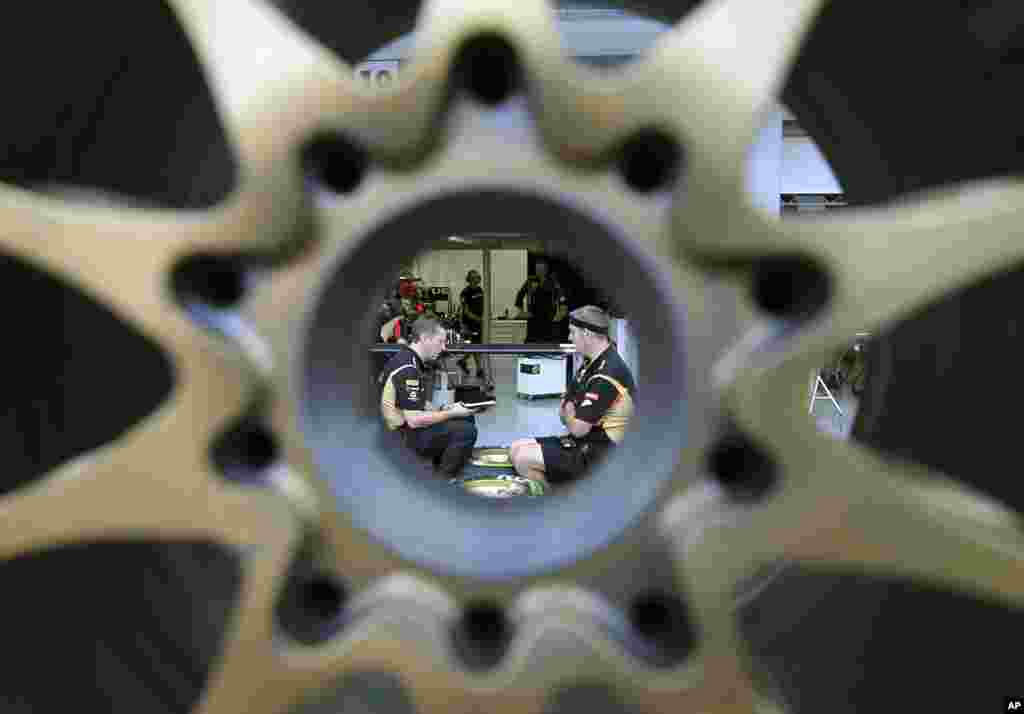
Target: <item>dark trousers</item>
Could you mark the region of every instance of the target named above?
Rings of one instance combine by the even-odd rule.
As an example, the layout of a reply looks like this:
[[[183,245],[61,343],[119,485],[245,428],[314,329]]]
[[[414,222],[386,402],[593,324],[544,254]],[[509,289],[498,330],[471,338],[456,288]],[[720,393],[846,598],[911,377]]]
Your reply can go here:
[[[457,476],[471,456],[477,437],[477,430],[474,415],[464,418],[458,418],[420,429],[408,429],[403,432],[405,443],[418,454],[432,461],[448,479]]]

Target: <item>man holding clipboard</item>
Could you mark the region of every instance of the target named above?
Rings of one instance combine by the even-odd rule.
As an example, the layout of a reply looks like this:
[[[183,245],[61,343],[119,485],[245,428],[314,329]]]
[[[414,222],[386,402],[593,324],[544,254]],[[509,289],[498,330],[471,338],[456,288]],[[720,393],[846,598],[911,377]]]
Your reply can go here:
[[[405,444],[419,455],[430,459],[445,478],[451,479],[457,476],[471,456],[477,437],[474,409],[461,403],[451,404],[437,411],[427,404],[426,386],[423,373],[426,363],[435,361],[447,346],[447,332],[437,319],[431,316],[421,316],[412,324],[409,344],[401,346],[396,354],[386,364],[378,379],[381,390],[381,413],[388,430],[399,432]]]

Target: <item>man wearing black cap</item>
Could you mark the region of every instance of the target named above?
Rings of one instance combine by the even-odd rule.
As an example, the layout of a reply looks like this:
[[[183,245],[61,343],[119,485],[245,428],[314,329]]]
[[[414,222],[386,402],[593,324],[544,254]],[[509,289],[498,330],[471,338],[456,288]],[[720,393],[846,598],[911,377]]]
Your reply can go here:
[[[570,338],[578,352],[584,356],[585,364],[572,382],[560,408],[561,421],[568,429],[569,435],[523,439],[512,442],[510,455],[517,472],[522,476],[544,483],[561,484],[577,478],[589,467],[595,464],[622,440],[633,413],[636,388],[632,374],[609,338],[609,318],[605,312],[589,304],[570,313]]]

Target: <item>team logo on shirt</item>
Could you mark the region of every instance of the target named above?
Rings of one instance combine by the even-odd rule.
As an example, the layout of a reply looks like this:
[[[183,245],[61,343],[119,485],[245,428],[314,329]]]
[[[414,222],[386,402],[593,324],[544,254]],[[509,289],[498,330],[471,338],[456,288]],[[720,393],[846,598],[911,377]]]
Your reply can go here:
[[[417,400],[420,388],[420,379],[406,379],[404,382],[406,390],[410,399],[413,400]]]
[[[594,402],[589,399],[585,399],[581,404],[580,406],[583,407],[591,406]]]

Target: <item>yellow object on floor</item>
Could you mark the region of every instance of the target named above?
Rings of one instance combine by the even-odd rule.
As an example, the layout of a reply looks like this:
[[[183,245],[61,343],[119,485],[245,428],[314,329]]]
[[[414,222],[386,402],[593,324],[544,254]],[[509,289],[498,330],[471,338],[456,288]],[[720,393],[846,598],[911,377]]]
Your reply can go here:
[[[486,448],[482,449],[475,449],[469,463],[476,466],[508,468],[511,464],[511,458],[508,448]]]

